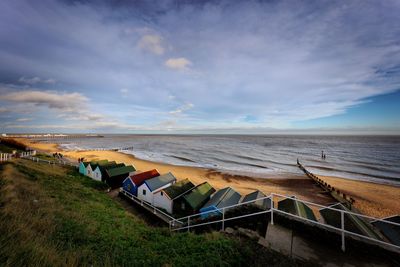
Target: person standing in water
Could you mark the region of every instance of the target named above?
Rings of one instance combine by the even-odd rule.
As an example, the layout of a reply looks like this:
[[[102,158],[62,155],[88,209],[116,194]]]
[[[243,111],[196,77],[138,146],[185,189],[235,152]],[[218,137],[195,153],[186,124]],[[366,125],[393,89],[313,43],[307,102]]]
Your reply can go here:
[[[321,153],[321,157],[323,160],[324,156],[324,151],[322,149]]]

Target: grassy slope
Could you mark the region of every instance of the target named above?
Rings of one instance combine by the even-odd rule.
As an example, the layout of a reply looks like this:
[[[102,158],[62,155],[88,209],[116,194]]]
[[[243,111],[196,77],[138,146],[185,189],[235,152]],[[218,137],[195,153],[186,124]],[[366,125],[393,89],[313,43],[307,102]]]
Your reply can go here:
[[[172,234],[165,228],[155,228],[147,226],[142,220],[127,212],[107,195],[101,191],[105,185],[80,175],[75,170],[62,167],[52,167],[47,164],[36,163],[21,159],[0,165],[0,265],[19,266],[40,266],[115,265],[146,265],[150,266],[171,265],[181,266],[202,265],[249,265],[247,264],[278,266],[295,266],[295,262],[267,250],[262,250],[250,241],[239,241],[217,233],[198,235],[188,233]]]

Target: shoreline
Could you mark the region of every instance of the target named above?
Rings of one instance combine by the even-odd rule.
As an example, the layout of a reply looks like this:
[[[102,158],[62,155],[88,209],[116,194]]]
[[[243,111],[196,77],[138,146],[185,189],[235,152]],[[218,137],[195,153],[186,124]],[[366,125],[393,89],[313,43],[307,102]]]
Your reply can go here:
[[[217,170],[198,167],[175,165],[159,162],[155,162],[137,158],[133,155],[115,151],[63,151],[57,144],[49,143],[32,142],[33,140],[22,138],[15,138],[24,144],[37,150],[49,153],[60,152],[66,157],[74,160],[83,157],[87,160],[102,159],[113,160],[120,163],[131,164],[139,171],[144,171],[152,169],[156,169],[161,173],[171,172],[178,180],[189,178],[194,184],[199,184],[205,181],[209,182],[214,188],[219,189],[230,186],[243,195],[258,189],[266,194],[275,193],[291,196],[294,195],[302,199],[324,205],[334,204],[334,200],[327,194],[322,192],[321,188],[317,186],[311,179],[302,174],[296,175],[297,174],[278,175],[265,178],[240,174],[233,174]],[[367,215],[381,218],[397,214],[400,214],[400,206],[393,200],[400,199],[400,187],[344,178],[328,176],[318,176],[339,190],[353,197],[356,201],[354,205],[357,209]]]

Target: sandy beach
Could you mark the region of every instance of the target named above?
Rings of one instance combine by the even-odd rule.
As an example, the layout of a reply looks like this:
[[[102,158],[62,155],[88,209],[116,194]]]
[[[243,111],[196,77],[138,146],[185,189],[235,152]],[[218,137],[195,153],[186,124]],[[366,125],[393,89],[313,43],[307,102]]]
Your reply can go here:
[[[83,157],[87,160],[107,159],[134,165],[137,170],[144,171],[151,169],[156,169],[161,173],[172,172],[178,180],[188,178],[195,184],[199,184],[205,181],[209,182],[214,188],[219,189],[230,186],[243,195],[255,190],[260,190],[267,194],[272,193],[276,193],[290,196],[294,195],[302,199],[325,205],[335,202],[328,194],[322,192],[321,188],[315,185],[313,181],[304,175],[296,175],[266,178],[251,177],[240,175],[233,175],[210,169],[182,166],[178,166],[139,159],[134,156],[114,151],[61,151],[56,144],[32,142],[32,140],[19,138],[18,140],[37,150],[50,153],[59,152],[72,160],[76,160]],[[400,199],[400,187],[379,184],[335,177],[319,176],[333,186],[351,196],[356,200],[355,207],[367,215],[382,218],[396,214],[400,214],[400,206],[396,200]]]

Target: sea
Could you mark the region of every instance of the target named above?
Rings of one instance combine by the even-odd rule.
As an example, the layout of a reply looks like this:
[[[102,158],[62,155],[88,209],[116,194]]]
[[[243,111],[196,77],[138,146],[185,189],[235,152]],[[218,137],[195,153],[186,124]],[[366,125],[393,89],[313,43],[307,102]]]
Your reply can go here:
[[[235,174],[242,174],[257,177],[283,177],[289,175],[301,175],[301,171],[296,166],[297,159],[312,172],[318,175],[336,176],[346,178],[400,186],[400,136],[338,136],[316,135],[105,135],[101,137],[88,137],[65,139],[52,139],[46,141],[58,143],[65,150],[79,150],[129,148],[121,151],[141,159],[178,165],[208,168]],[[322,150],[326,157],[322,158]]]

